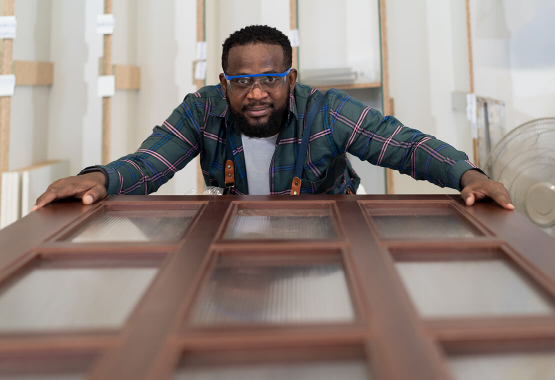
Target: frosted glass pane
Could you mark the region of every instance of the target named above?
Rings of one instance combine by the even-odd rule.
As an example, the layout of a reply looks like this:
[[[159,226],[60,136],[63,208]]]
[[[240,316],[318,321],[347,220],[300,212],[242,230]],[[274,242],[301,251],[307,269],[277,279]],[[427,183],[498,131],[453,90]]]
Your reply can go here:
[[[7,284],[0,292],[0,331],[55,330],[67,330],[105,328],[116,328],[122,325],[151,282],[157,272],[157,268],[119,268],[38,268],[31,270],[11,284]]]
[[[424,213],[420,215],[416,214],[406,215],[375,215],[371,217],[376,226],[381,237],[386,238],[401,238],[405,239],[420,238],[471,238],[476,235],[471,228],[461,219],[450,213],[440,211],[436,214]]]
[[[521,353],[499,354],[470,355],[452,356],[448,358],[449,365],[456,380],[474,380],[478,379],[497,380],[507,380],[511,379],[526,380],[548,380],[555,379],[555,353]]]
[[[198,210],[134,210],[130,211],[108,210],[99,217],[95,217],[87,224],[71,236],[68,240],[75,243],[96,242],[106,242],[129,241],[137,242],[146,241],[175,241],[179,239],[187,228]]]
[[[187,367],[178,370],[174,378],[176,380],[262,380],[280,380],[287,379],[310,380],[315,379],[328,380],[370,380],[371,378],[367,370],[366,363],[361,360],[354,360],[350,361],[343,361],[295,363],[263,364],[224,366],[198,367],[189,368]]]
[[[245,209],[239,210],[228,229],[225,238],[230,239],[328,239],[336,237],[331,218],[328,213],[323,210],[311,210],[313,209],[297,210],[278,209],[272,210],[257,210]]]
[[[326,264],[324,265],[276,266],[258,267],[226,267],[216,268],[203,292],[194,317],[194,322],[198,324],[233,323],[284,323],[307,322],[342,322],[354,320],[354,312],[343,268],[340,264]]]
[[[553,304],[544,294],[540,292],[513,266],[500,258],[490,260],[464,261],[433,261],[411,262],[397,262],[396,265],[407,290],[420,313],[426,317],[520,315],[543,315],[553,313]]]

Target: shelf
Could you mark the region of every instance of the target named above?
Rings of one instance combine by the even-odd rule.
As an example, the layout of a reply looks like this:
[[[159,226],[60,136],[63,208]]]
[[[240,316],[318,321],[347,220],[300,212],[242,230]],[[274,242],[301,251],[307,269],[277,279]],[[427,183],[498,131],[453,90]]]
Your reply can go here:
[[[358,89],[380,88],[382,86],[381,82],[372,82],[368,83],[363,83],[345,84],[341,84],[330,86],[312,86],[313,88],[317,88],[321,91],[326,91],[332,88],[341,90]]]

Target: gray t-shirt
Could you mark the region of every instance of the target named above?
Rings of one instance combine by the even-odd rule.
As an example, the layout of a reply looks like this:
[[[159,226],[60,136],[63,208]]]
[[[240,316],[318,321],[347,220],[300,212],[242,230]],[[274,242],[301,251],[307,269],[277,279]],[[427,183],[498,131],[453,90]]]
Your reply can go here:
[[[275,146],[277,139],[277,135],[265,138],[250,138],[243,135],[242,139],[247,175],[248,189],[250,195],[270,195],[269,178],[269,170],[271,161],[275,151]]]

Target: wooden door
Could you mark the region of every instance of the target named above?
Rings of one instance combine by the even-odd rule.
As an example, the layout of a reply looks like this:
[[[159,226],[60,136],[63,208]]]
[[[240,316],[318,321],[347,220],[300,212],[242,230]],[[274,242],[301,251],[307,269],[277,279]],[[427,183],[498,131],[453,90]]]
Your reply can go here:
[[[80,378],[101,379],[425,379],[534,379],[555,378],[555,241],[518,215],[487,202],[466,208],[458,196],[216,196],[115,196],[90,207],[74,201],[50,205],[0,231],[0,379],[76,379]]]

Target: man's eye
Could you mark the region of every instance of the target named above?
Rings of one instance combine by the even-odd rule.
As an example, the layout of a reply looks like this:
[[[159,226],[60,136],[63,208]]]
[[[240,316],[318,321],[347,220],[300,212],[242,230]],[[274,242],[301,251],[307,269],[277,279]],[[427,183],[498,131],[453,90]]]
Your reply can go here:
[[[278,78],[273,76],[268,76],[270,77],[265,77],[265,82],[270,83],[274,82],[278,80]]]
[[[237,80],[237,84],[242,85],[248,85],[250,82],[250,78],[246,78],[246,77],[244,78],[238,78]]]

